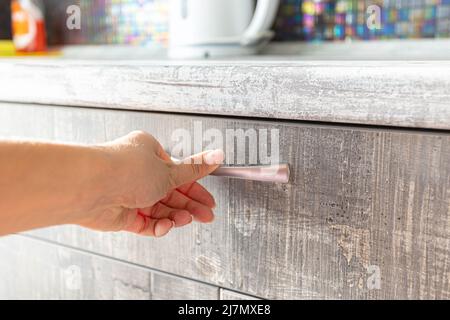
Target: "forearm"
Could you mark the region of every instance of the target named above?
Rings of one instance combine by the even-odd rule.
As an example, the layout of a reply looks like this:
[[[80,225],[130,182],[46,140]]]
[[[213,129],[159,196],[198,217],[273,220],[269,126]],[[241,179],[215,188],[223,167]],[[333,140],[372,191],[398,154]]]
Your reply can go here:
[[[184,226],[195,220],[201,222],[210,222],[214,219],[213,209],[215,205],[213,196],[196,181],[206,176],[215,170],[223,160],[223,152],[219,150],[202,153],[193,156],[188,163],[174,164],[164,149],[154,137],[142,131],[135,131],[125,136],[110,142],[95,146],[58,144],[33,142],[0,142],[0,236],[42,227],[65,224],[74,224],[100,231],[127,231],[139,234],[158,237],[166,234],[174,227]]]
[[[87,212],[103,205],[108,205],[111,200],[112,177],[112,168],[109,154],[99,147],[41,143],[17,142],[0,142],[0,235],[53,225],[75,223]]]

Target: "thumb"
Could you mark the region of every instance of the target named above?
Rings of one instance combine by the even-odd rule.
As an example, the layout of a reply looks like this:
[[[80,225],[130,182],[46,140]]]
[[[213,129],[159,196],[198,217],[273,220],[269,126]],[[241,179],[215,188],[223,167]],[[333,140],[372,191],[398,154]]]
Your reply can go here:
[[[218,150],[208,151],[198,154],[182,160],[180,164],[175,164],[172,168],[171,175],[176,187],[180,186],[184,184],[198,180],[210,174],[214,171],[223,163],[224,159],[224,152],[219,149]]]

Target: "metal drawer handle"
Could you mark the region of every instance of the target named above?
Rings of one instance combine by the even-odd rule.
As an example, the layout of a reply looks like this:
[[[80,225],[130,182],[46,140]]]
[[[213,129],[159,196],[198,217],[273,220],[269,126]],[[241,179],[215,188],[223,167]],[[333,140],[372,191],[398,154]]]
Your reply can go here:
[[[290,174],[289,165],[287,164],[276,164],[278,165],[256,166],[234,167],[221,166],[210,175],[250,180],[257,181],[262,181],[284,183],[288,183]]]
[[[252,166],[221,166],[210,175],[215,176],[234,178],[255,181],[260,181],[282,183],[289,183],[290,174],[289,165],[287,164],[278,164],[274,165]],[[182,160],[172,157],[170,158],[176,163]]]

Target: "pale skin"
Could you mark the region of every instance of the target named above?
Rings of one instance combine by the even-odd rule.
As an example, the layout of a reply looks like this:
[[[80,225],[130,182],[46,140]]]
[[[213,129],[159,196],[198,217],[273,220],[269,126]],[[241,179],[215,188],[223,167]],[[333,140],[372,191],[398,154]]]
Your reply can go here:
[[[50,226],[72,224],[100,231],[125,231],[145,236],[161,237],[167,234],[172,228],[185,226],[193,221],[208,223],[213,221],[215,202],[213,196],[196,181],[213,172],[223,161],[223,152],[219,150],[201,153],[180,164],[175,164],[154,137],[144,132],[136,131],[114,141],[97,145],[77,145],[40,142],[10,141],[0,141],[0,236]]]

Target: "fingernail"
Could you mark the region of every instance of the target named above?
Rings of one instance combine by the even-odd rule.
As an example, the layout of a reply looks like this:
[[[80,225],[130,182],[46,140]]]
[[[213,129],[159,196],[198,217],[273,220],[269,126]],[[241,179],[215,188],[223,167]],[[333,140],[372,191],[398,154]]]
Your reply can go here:
[[[154,231],[155,237],[161,237],[169,233],[173,228],[175,224],[176,223],[172,220],[170,220],[172,223],[172,227],[171,227],[167,229],[167,227],[164,228],[164,226],[159,226],[157,223]]]
[[[195,216],[191,215],[191,224],[194,220],[194,217]]]
[[[217,149],[218,150],[214,150],[207,153],[204,157],[205,162],[210,165],[221,164],[223,163],[225,156],[223,150]]]

